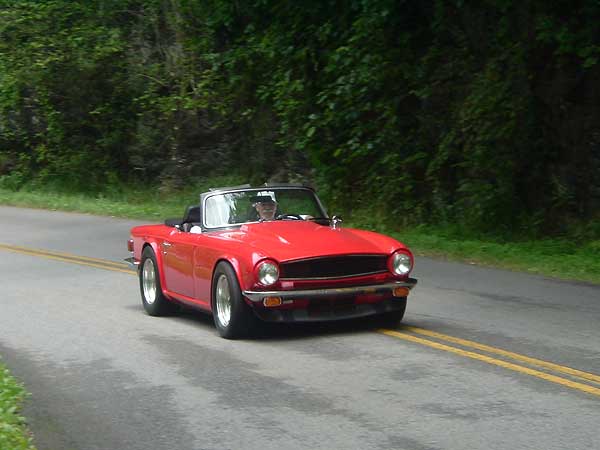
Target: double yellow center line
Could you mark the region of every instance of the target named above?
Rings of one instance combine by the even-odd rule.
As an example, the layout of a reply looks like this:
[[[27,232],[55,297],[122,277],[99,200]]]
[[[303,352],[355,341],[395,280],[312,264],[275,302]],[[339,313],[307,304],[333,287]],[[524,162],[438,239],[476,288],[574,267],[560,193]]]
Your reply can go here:
[[[36,249],[4,244],[0,244],[0,250],[4,250],[16,253],[39,257],[54,260],[97,268],[125,273],[132,274],[138,274],[135,270],[129,269],[129,264],[100,259],[75,255],[66,253]]]
[[[600,376],[595,374],[530,357],[498,348],[416,327],[408,326],[403,326],[398,330],[381,329],[377,332],[396,338],[455,354],[521,373],[594,395],[600,396]],[[447,345],[448,343],[454,344],[458,346]],[[428,339],[420,336],[426,336]]]
[[[400,339],[501,367],[600,397],[600,376],[595,374],[549,362],[472,341],[451,336],[418,327],[408,326],[402,326],[399,330],[381,329],[377,331],[393,338]],[[135,275],[138,274],[128,264],[58,252],[30,248],[12,245],[0,244],[1,250],[102,269]]]

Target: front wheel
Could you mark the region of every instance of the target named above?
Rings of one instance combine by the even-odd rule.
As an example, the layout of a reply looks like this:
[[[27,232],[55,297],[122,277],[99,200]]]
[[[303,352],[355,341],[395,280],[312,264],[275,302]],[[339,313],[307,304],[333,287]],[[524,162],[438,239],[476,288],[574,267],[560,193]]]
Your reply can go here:
[[[152,316],[162,316],[171,313],[174,309],[174,304],[168,301],[163,295],[160,280],[159,270],[154,251],[148,246],[143,250],[140,265],[139,274],[140,288],[143,307],[148,314]]]
[[[250,308],[243,299],[237,277],[231,265],[225,262],[220,262],[217,266],[214,273],[212,283],[212,309],[215,325],[221,337],[228,339],[235,339],[249,335],[253,329],[255,324],[255,317]]]
[[[405,298],[403,299],[399,298],[394,301],[403,303],[399,309],[376,316],[377,325],[384,328],[396,328],[401,322],[405,314],[407,299]]]

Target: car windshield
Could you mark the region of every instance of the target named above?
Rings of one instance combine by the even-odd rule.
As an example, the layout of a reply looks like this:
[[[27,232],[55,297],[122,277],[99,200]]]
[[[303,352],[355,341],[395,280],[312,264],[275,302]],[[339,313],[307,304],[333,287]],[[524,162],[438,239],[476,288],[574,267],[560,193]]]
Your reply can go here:
[[[207,196],[205,200],[205,227],[210,228],[216,228],[253,222],[276,220],[309,220],[315,218],[324,218],[325,214],[314,192],[308,189],[294,188],[270,188],[238,191],[225,193],[217,193]]]

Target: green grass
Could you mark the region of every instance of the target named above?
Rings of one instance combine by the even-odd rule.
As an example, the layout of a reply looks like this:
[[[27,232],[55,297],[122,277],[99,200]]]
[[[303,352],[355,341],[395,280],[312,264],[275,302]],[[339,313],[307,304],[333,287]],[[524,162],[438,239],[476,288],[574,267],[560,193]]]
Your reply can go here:
[[[241,183],[238,178],[226,176],[212,179],[203,183],[198,183],[182,191],[174,192],[165,192],[152,188],[145,188],[135,189],[126,187],[114,189],[110,192],[96,195],[45,190],[38,187],[26,187],[16,191],[0,187],[0,204],[15,206],[87,213],[99,215],[140,219],[154,221],[162,221],[168,217],[182,217],[186,206],[199,203],[199,193],[207,191],[210,187],[235,185]]]
[[[7,450],[34,450],[31,437],[25,426],[24,419],[19,415],[19,411],[26,394],[21,384],[16,381],[10,374],[7,368],[0,361],[0,449]]]
[[[193,196],[187,197],[178,193],[177,198],[163,197],[157,193],[144,196],[135,192],[123,193],[120,198],[100,196],[93,197],[88,195],[51,192],[45,192],[25,191],[13,192],[0,189],[0,204],[25,207],[78,212],[109,216],[135,218],[151,220],[161,220],[167,216],[175,217],[183,214],[185,205],[194,203]]]
[[[441,227],[415,227],[398,230],[389,230],[366,219],[366,215],[359,212],[347,221],[348,225],[375,230],[391,235],[409,246],[415,254],[509,269],[559,278],[600,283],[600,240],[576,240],[565,238],[534,240],[503,240],[497,237],[479,237],[471,233],[462,234],[460,230]],[[160,222],[169,217],[181,217],[186,206],[198,202],[199,193],[217,185],[235,185],[241,182],[234,177],[225,177],[194,185],[182,192],[172,193],[162,193],[156,190],[146,189],[133,190],[129,188],[102,195],[65,194],[37,189],[23,189],[15,191],[0,188],[0,204],[69,211],[146,220],[150,223]]]
[[[525,272],[563,279],[576,280],[600,284],[600,240],[591,240],[578,242],[565,238],[534,240],[504,241],[497,238],[478,239],[467,236],[460,237],[441,228],[429,227],[419,227],[389,234],[407,244],[417,254]]]

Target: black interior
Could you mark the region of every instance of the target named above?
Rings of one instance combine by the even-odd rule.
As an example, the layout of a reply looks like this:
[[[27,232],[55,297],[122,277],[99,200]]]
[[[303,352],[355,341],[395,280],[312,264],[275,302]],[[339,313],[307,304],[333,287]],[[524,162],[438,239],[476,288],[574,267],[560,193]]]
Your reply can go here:
[[[201,226],[201,211],[200,206],[188,206],[184,215],[183,219],[175,218],[165,219],[165,225],[172,227],[176,227],[182,230],[182,231],[189,232],[191,228],[195,225]]]
[[[200,206],[189,206],[187,209],[183,219],[182,230],[188,232],[195,225],[201,226],[201,211]]]

